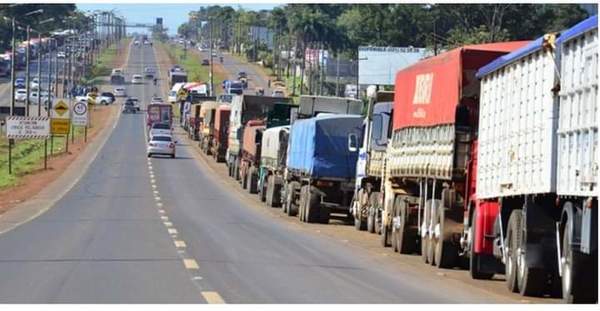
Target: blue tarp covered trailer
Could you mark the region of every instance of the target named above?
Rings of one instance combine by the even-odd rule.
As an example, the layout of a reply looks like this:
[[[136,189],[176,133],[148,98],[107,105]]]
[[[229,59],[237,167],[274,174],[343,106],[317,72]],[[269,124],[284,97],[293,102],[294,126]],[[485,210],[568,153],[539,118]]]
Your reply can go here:
[[[358,153],[349,151],[348,144],[349,136],[354,135],[358,141],[362,141],[362,129],[363,117],[356,115],[343,115],[321,114],[316,117],[296,121],[291,127],[289,140],[287,165],[288,169],[299,172],[304,175],[308,175],[313,178],[355,179],[355,169]]]

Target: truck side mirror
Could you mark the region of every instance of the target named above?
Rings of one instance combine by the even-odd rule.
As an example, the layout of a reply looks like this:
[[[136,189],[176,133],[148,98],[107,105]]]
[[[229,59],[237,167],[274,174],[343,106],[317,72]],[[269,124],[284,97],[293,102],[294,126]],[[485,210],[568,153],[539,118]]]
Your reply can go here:
[[[348,137],[348,150],[351,152],[356,152],[358,149],[358,140],[356,135],[354,134],[349,134]]]

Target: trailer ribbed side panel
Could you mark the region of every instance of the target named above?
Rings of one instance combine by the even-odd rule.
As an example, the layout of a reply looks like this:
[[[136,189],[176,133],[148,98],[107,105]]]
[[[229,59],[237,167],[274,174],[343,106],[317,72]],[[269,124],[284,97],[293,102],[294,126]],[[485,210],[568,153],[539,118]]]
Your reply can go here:
[[[558,140],[558,154],[557,191],[558,195],[594,196],[598,195],[598,124],[600,120],[598,106],[598,32],[597,27],[592,29],[570,39],[561,45],[561,85],[559,111]]]
[[[484,76],[481,83],[481,92],[479,122],[479,146],[477,168],[477,198],[492,198],[519,195],[554,192],[556,173],[555,135],[557,114],[557,99],[552,90],[558,81],[555,72],[554,53],[543,49],[540,44],[538,49],[534,49],[530,53],[511,60],[491,73]]]

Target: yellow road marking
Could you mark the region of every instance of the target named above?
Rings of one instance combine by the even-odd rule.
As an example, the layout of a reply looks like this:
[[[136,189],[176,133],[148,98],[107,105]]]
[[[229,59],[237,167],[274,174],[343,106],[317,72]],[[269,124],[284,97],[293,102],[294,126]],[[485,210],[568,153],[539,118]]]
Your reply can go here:
[[[199,267],[197,263],[194,259],[183,259],[183,261],[185,268],[191,270],[195,270],[199,269]]]
[[[216,292],[212,291],[203,291],[201,293],[204,299],[210,304],[225,304],[225,302],[221,296]]]
[[[173,228],[169,228],[168,231],[169,234],[177,234],[177,230]]]
[[[166,227],[172,227],[173,225],[171,222],[165,221],[164,224]]]
[[[175,240],[174,243],[177,248],[184,248],[186,247],[186,243],[184,241],[180,240]]]

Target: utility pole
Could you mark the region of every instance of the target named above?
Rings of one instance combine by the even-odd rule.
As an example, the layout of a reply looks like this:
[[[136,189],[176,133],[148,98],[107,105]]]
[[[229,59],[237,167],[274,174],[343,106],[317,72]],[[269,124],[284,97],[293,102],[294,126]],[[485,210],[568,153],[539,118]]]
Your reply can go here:
[[[336,86],[335,95],[336,97],[339,96],[339,86],[340,71],[339,73],[340,57],[339,52],[337,52],[336,55]]]
[[[26,92],[26,108],[25,115],[29,117],[30,99],[30,46],[30,27],[31,26],[27,25],[26,30],[26,70],[25,74]]]
[[[41,114],[41,107],[42,87],[41,67],[42,49],[41,32],[38,32],[38,58],[37,65],[38,89],[38,103],[37,101],[38,107],[38,118]]]
[[[212,17],[209,17],[209,23],[210,27],[209,31],[210,31],[209,35],[210,49],[210,78],[210,95],[214,97],[214,88],[213,81],[214,83],[213,74],[213,28]]]
[[[16,51],[15,40],[15,35],[16,29],[15,20],[16,19],[12,18],[12,40],[11,44],[12,48],[11,54],[11,87],[10,85],[11,93],[11,98],[10,115],[12,116],[14,115],[15,107],[15,74],[16,68],[15,69],[16,57],[15,49]]]

